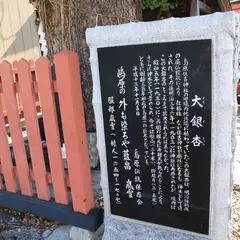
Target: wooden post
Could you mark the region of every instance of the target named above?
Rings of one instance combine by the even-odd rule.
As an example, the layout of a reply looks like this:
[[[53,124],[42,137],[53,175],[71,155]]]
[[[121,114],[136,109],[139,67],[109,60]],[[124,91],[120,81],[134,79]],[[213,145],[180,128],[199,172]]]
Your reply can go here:
[[[60,107],[62,119],[68,166],[70,183],[71,187],[73,204],[74,211],[81,212],[87,214],[94,206],[94,200],[93,196],[91,175],[90,168],[90,164],[86,132],[83,103],[78,58],[77,52],[63,51],[54,56],[56,72],[57,83],[59,95]]]

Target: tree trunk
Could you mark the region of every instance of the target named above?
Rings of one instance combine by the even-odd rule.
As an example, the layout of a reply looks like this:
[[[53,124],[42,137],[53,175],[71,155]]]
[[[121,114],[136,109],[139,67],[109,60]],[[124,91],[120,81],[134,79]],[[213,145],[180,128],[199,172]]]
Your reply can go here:
[[[74,51],[79,54],[83,96],[87,131],[95,131],[95,120],[91,100],[92,102],[92,80],[89,59],[89,50],[86,43],[85,36],[85,29],[93,27],[97,25],[107,25],[125,23],[140,20],[142,16],[140,5],[140,0],[33,0],[32,3],[36,2],[37,8],[39,12],[40,18],[43,24],[47,42],[48,51],[48,57],[52,60],[53,55],[62,50],[66,49]]]

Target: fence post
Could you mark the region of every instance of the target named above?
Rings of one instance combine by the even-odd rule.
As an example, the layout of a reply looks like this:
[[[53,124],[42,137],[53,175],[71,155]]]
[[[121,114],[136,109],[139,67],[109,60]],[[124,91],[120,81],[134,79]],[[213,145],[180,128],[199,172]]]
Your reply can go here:
[[[80,212],[87,214],[94,206],[94,200],[93,196],[91,174],[87,140],[82,95],[78,57],[77,53],[67,51],[63,51],[55,55],[54,59],[56,71],[57,84],[58,88],[61,114],[63,126],[63,130],[66,149],[70,183],[72,194],[73,205],[74,211]]]

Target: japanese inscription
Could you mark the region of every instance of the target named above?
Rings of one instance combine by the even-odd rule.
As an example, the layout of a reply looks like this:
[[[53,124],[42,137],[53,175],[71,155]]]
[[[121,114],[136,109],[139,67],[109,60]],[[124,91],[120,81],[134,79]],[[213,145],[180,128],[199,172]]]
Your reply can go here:
[[[108,173],[112,214],[172,227],[205,234],[209,234],[209,205],[211,161],[211,40],[189,41],[138,45],[102,48],[98,49],[100,77],[105,134],[105,138],[108,168]]]

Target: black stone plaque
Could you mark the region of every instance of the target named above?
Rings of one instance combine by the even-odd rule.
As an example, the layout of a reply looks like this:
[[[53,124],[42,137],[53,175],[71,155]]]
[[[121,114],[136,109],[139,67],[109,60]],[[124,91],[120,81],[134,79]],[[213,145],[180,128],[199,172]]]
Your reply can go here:
[[[195,41],[187,41],[99,48],[98,53],[103,112],[110,193],[111,209],[111,214],[204,234],[209,234],[210,171],[211,167],[211,40],[197,40]]]

